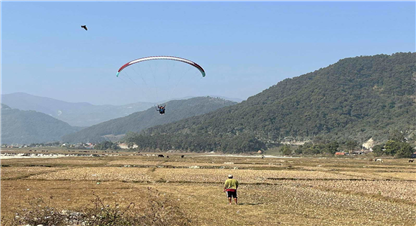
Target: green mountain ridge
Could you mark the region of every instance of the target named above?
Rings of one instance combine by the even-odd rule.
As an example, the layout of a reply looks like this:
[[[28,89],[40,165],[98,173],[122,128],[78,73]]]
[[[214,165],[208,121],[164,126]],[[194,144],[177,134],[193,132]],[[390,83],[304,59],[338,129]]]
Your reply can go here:
[[[160,115],[155,108],[151,108],[145,111],[133,113],[125,117],[114,119],[84,129],[76,133],[65,135],[62,139],[63,142],[68,142],[72,143],[81,142],[98,142],[106,140],[106,137],[121,135],[130,132],[139,132],[145,129],[153,126],[165,124],[180,120],[185,118],[192,117],[210,112],[218,109],[224,107],[236,104],[235,102],[230,101],[219,98],[205,97],[196,97],[185,100],[173,100],[166,103],[166,114]]]
[[[1,140],[2,144],[19,144],[42,143],[46,142],[59,141],[62,136],[66,134],[76,132],[78,128],[70,126],[69,124],[42,113],[34,111],[24,111],[10,108],[10,107],[1,103]]]
[[[237,152],[253,150],[279,142],[289,138],[293,140],[311,140],[318,136],[335,140],[352,140],[362,141],[372,138],[379,142],[387,140],[389,131],[396,129],[403,131],[410,136],[416,129],[416,109],[415,105],[416,79],[416,53],[398,53],[391,55],[363,56],[343,59],[327,67],[293,78],[284,80],[239,104],[217,110],[217,111],[162,126],[151,127],[129,141],[138,143],[143,149],[149,147],[166,150],[178,147],[178,140],[187,145],[181,145],[181,149],[197,151],[221,150],[227,152]],[[236,143],[235,140],[248,140],[252,140],[244,147]],[[205,137],[202,142],[198,137]]]

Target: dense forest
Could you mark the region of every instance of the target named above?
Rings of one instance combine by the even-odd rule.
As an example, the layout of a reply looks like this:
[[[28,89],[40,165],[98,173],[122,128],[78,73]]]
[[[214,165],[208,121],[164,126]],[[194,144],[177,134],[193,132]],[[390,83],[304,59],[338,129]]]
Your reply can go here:
[[[343,59],[327,67],[290,79],[286,79],[241,103],[209,113],[161,126],[152,127],[138,134],[131,134],[126,138],[126,142],[134,142],[142,148],[157,148],[161,150],[178,149],[194,151],[201,151],[220,150],[224,152],[243,152],[268,148],[287,140],[312,141],[318,138],[345,143],[352,140],[361,143],[372,137],[378,143],[387,141],[389,134],[392,130],[401,130],[405,135],[407,140],[414,142],[416,127],[416,109],[415,105],[416,95],[416,53],[397,53],[392,55],[363,56]]]
[[[2,104],[1,107],[1,125],[2,129],[1,136],[1,140],[2,144],[24,144],[48,142],[58,140],[65,134],[76,132],[78,128],[70,126],[69,124],[42,113],[34,111],[24,111],[10,108],[9,106]]]
[[[151,108],[145,111],[133,113],[125,117],[114,119],[84,129],[76,133],[66,135],[62,138],[63,142],[77,143],[78,142],[100,142],[113,137],[117,138],[118,135],[122,135],[128,132],[139,132],[147,128],[158,125],[161,125],[177,121],[182,119],[199,115],[214,111],[220,108],[236,104],[237,103],[219,98],[207,97],[197,97],[184,100],[174,100],[166,103],[166,114],[160,115],[156,110],[156,108]]]

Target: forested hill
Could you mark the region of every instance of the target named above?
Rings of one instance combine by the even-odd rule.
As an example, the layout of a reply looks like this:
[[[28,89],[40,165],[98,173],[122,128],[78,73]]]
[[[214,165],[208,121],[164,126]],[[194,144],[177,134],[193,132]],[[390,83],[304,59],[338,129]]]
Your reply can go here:
[[[166,107],[166,114],[161,115],[157,112],[155,107],[141,112],[134,113],[125,117],[115,119],[92,126],[84,129],[76,133],[67,135],[61,139],[65,142],[97,142],[102,141],[110,137],[124,134],[128,132],[139,132],[145,129],[153,126],[165,124],[177,121],[182,119],[199,115],[214,111],[220,108],[236,104],[235,102],[230,101],[219,98],[205,97],[197,97],[184,100],[175,100],[167,102]]]
[[[363,56],[344,59],[330,66],[290,79],[286,79],[241,103],[204,115],[183,120],[171,124],[150,128],[129,141],[140,143],[144,147],[149,147],[165,149],[176,148],[196,150],[222,150],[228,152],[248,151],[264,147],[268,144],[290,138],[300,140],[307,140],[319,135],[329,139],[343,140],[354,139],[358,142],[372,137],[377,141],[386,140],[390,129],[398,129],[407,133],[415,130],[416,106],[415,108],[416,53],[397,53],[392,55]]]
[[[66,134],[76,132],[79,128],[73,127],[66,123],[43,113],[32,111],[24,111],[10,108],[10,107],[1,103],[1,140],[2,144],[19,144],[42,143],[46,142],[59,141],[62,136]]]

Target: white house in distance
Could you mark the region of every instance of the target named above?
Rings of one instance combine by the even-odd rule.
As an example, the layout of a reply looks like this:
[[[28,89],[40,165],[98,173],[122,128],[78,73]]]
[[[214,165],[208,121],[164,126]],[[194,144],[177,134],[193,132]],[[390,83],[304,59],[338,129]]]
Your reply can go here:
[[[133,149],[138,148],[138,145],[134,144],[133,146],[129,148],[128,145],[129,144],[124,143],[120,143],[119,146],[121,149]]]

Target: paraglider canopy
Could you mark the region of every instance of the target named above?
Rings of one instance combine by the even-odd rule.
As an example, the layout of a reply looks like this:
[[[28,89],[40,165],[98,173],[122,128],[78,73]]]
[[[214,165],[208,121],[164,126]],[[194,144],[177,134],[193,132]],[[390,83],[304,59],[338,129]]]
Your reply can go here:
[[[178,61],[189,64],[190,65],[198,69],[201,73],[204,78],[205,76],[205,72],[203,68],[201,66],[194,62],[183,58],[171,56],[151,56],[149,57],[145,57],[134,60],[127,63],[122,66],[118,71],[116,75],[118,77],[120,72],[125,68],[136,63],[137,63],[150,60],[171,60]]]
[[[125,77],[130,80],[127,82],[135,87],[134,92],[135,95],[140,92],[146,99],[146,101],[153,99],[158,102],[162,99],[168,98],[173,99],[175,95],[178,96],[190,90],[198,90],[193,81],[198,80],[205,77],[205,71],[200,65],[190,60],[173,56],[149,56],[130,61],[121,66],[118,70],[116,75],[120,80],[124,80]],[[156,109],[162,116],[166,110],[165,105],[158,105]],[[133,80],[136,78],[142,80],[137,83]],[[131,71],[136,76],[130,77]],[[158,93],[163,94],[163,97],[159,97]],[[181,86],[187,88],[176,89]],[[118,76],[123,72],[123,76]],[[202,73],[202,77],[198,76]],[[194,68],[199,70],[197,72]],[[193,67],[189,67],[190,64]],[[145,63],[140,63],[145,61]]]

